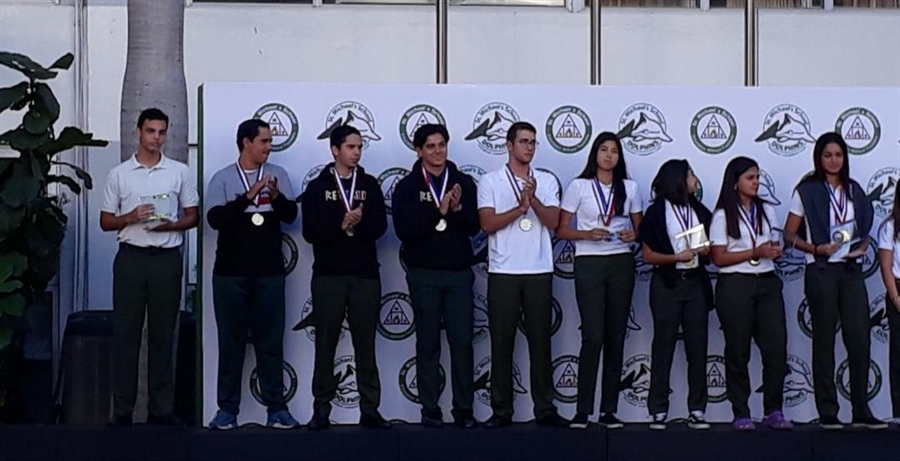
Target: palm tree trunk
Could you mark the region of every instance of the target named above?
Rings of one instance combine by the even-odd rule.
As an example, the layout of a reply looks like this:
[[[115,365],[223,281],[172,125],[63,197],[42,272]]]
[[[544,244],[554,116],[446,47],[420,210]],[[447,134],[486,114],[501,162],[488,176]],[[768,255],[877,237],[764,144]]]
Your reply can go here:
[[[187,92],[183,59],[184,13],[184,0],[127,0],[128,35],[126,65],[121,101],[120,127],[121,157],[123,161],[131,157],[137,150],[136,122],[141,110],[153,107],[160,109],[169,116],[168,134],[164,152],[167,157],[186,163],[188,156],[188,115]],[[138,394],[133,418],[137,422],[146,421],[148,396],[147,389],[147,333],[145,320],[140,356]],[[178,339],[178,323],[176,323],[175,345]]]

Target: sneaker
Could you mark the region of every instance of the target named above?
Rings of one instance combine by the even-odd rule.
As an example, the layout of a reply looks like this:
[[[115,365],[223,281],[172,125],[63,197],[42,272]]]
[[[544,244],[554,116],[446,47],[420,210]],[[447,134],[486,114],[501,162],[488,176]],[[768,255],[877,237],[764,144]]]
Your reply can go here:
[[[392,426],[390,422],[384,419],[380,413],[374,412],[375,413],[365,414],[361,415],[359,422],[360,426],[371,429],[388,429]]]
[[[838,430],[843,429],[844,426],[836,416],[825,416],[820,418],[819,423],[820,427],[827,430]]]
[[[782,410],[777,410],[764,417],[761,423],[762,427],[767,427],[776,430],[789,430],[793,429],[793,424],[788,420],[784,416]]]
[[[269,414],[267,420],[266,426],[271,428],[282,429],[294,429],[299,427],[300,425],[287,410],[281,410]]]
[[[900,417],[895,417],[885,422],[891,424],[889,425],[900,426]]]
[[[879,430],[888,428],[888,424],[873,417],[871,416],[865,418],[853,418],[852,427],[859,428]]]
[[[223,430],[222,431],[234,429],[238,427],[236,415],[228,413],[222,410],[218,410],[209,424],[209,429],[212,430]]]
[[[317,431],[327,429],[330,427],[331,423],[328,414],[314,414],[310,421],[307,424],[307,429],[313,431]]]
[[[654,430],[666,430],[666,423],[667,415],[664,413],[660,413],[653,415],[653,419],[649,426],[649,429]]]
[[[569,419],[564,418],[557,413],[553,412],[540,417],[535,420],[537,425],[541,426],[564,427],[568,427],[570,423]]]
[[[421,417],[421,425],[425,427],[434,428],[442,428],[444,424],[442,416],[439,412],[427,412],[423,411]]]
[[[710,424],[705,421],[704,416],[702,412],[691,412],[687,419],[687,424],[688,428],[696,430],[706,430],[710,428]]]
[[[583,413],[577,413],[571,421],[568,428],[575,429],[586,429],[589,424],[587,415]]]
[[[755,431],[756,427],[753,421],[748,417],[738,417],[734,419],[732,425],[733,429],[737,431],[747,432],[750,431]]]
[[[451,410],[451,415],[453,418],[455,426],[466,429],[470,429],[476,427],[478,423],[477,423],[471,410]]]
[[[607,429],[619,429],[624,427],[624,425],[621,421],[617,419],[613,413],[602,413],[599,418],[598,423],[603,426]]]
[[[500,428],[507,427],[512,425],[512,421],[511,416],[503,416],[494,414],[483,424],[487,428]]]

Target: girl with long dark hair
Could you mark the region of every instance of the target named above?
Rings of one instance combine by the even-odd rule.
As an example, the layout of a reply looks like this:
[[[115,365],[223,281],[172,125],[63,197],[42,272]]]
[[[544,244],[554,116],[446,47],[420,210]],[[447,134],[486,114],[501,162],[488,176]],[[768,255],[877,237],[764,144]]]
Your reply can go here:
[[[741,431],[755,431],[748,402],[751,391],[748,371],[751,338],[755,340],[761,354],[763,367],[764,418],[761,425],[775,429],[792,429],[792,425],[782,414],[784,376],[787,372],[786,331],[782,281],[775,274],[773,260],[781,257],[783,253],[779,240],[773,232],[776,215],[773,206],[759,197],[759,170],[757,162],[747,157],[735,157],[726,166],[710,229],[711,251],[712,261],[720,268],[716,286],[716,306],[725,339],[726,388],[734,416],[733,429]]]
[[[662,165],[653,182],[652,187],[655,197],[640,226],[644,262],[655,266],[651,280],[649,300],[654,326],[651,357],[652,369],[648,401],[648,409],[652,417],[650,429],[665,430],[669,404],[669,389],[670,374],[679,326],[683,327],[685,352],[688,364],[688,426],[692,429],[709,429],[709,424],[703,419],[708,399],[706,373],[708,334],[708,313],[714,306],[710,279],[704,267],[709,250],[707,237],[712,213],[695,197],[698,181],[687,160],[669,160]]]
[[[604,358],[599,423],[610,429],[620,428],[624,425],[616,417],[625,338],[635,280],[633,255],[629,246],[637,237],[635,230],[639,227],[642,216],[642,200],[637,183],[628,178],[621,142],[612,132],[602,132],[594,140],[584,170],[567,188],[561,206],[560,224],[556,232],[557,237],[573,241],[575,245],[575,258],[574,265],[576,298],[581,318],[582,343],[579,358],[579,370],[577,412],[570,424],[571,428],[582,429],[588,427],[588,418],[593,412],[598,369],[601,350]],[[574,229],[571,225],[573,216],[578,224]]]
[[[889,355],[889,376],[892,408],[893,424],[900,424],[900,181],[897,181],[893,196],[893,205],[891,213],[882,223],[878,231],[879,255],[882,277],[885,287],[885,308],[888,319],[890,336]]]
[[[869,235],[873,222],[873,209],[867,195],[857,182],[850,178],[846,143],[839,133],[829,132],[819,137],[813,151],[814,171],[802,179],[795,189],[785,228],[785,243],[806,252],[805,293],[810,308],[813,330],[813,382],[820,427],[827,429],[840,429],[844,426],[838,418],[838,405],[834,375],[835,333],[839,320],[849,363],[853,426],[880,429],[888,426],[872,416],[867,400],[867,386],[870,358],[870,330],[867,292],[859,260],[864,255],[869,244]]]

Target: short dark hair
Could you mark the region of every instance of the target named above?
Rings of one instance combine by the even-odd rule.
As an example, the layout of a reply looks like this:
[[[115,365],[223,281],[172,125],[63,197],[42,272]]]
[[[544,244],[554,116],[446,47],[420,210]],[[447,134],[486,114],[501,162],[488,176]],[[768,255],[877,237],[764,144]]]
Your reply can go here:
[[[342,125],[333,129],[330,134],[330,146],[338,148],[344,143],[347,137],[354,134],[361,137],[360,131],[356,128],[352,126],[348,125]]]
[[[424,147],[427,138],[434,134],[441,134],[444,139],[445,143],[449,142],[449,133],[447,129],[444,125],[436,124],[423,124],[415,131],[412,142],[414,147],[418,149]]]
[[[159,120],[165,122],[167,129],[169,124],[169,118],[164,112],[157,108],[149,108],[142,111],[139,115],[137,122],[137,128],[140,129],[142,128],[145,121],[150,120]]]
[[[537,135],[537,130],[531,123],[523,121],[519,121],[512,124],[508,130],[506,138],[507,142],[515,142],[519,131],[529,131]]]
[[[270,129],[270,125],[265,121],[258,119],[249,119],[241,122],[237,130],[236,142],[239,151],[243,150],[243,140],[248,139],[252,142],[258,136],[260,128]]]

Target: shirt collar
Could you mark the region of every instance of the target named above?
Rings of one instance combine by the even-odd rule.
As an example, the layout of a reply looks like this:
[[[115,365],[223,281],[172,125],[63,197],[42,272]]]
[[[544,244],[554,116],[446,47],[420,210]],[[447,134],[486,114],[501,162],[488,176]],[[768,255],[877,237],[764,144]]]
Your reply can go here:
[[[134,170],[143,169],[141,168],[153,170],[158,169],[164,169],[168,167],[168,161],[166,156],[161,153],[160,161],[154,166],[149,168],[146,166],[138,162],[136,158],[136,154],[133,154],[131,159],[132,163],[132,169]]]

